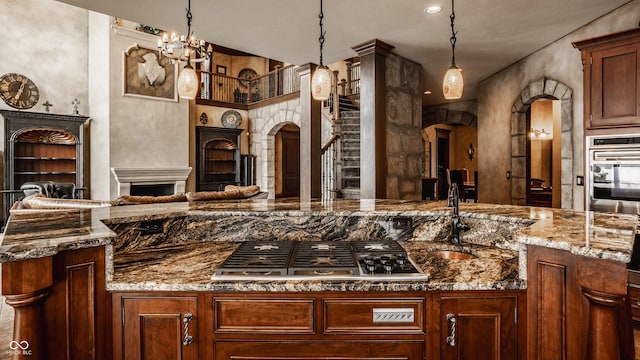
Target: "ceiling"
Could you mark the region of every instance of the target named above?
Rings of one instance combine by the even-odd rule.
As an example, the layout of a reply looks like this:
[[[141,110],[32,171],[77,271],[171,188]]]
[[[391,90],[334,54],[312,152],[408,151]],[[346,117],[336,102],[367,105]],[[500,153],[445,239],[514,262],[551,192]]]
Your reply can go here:
[[[455,3],[455,27],[457,31],[456,64],[464,70],[465,88],[463,100],[476,98],[476,90],[479,82],[509,65],[629,1],[625,0],[466,0]],[[323,53],[325,65],[357,55],[351,47],[373,39],[378,39],[395,46],[394,52],[422,64],[424,90],[432,90],[432,95],[423,96],[423,104],[437,104],[445,102],[441,89],[442,77],[451,60],[450,36],[451,32],[450,23],[451,3],[447,0],[324,0],[324,27],[326,31],[326,40]],[[318,63],[319,59],[319,1],[301,0],[235,0],[231,1],[191,0],[193,18],[192,29],[197,37],[216,44],[293,64]],[[186,33],[186,13],[187,1],[165,0],[58,0],[69,4],[158,28]],[[439,3],[444,11],[435,15],[428,15],[423,12],[425,6]]]

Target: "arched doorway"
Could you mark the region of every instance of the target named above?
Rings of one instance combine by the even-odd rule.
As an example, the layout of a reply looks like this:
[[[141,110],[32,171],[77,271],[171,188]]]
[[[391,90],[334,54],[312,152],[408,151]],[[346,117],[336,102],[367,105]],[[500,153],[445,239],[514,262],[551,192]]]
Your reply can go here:
[[[287,124],[280,129],[274,136],[275,144],[275,157],[274,161],[275,171],[275,198],[290,197],[298,197],[300,193],[300,129],[297,125],[291,124]]]
[[[511,157],[511,204],[526,205],[527,200],[528,178],[528,165],[527,150],[529,142],[527,138],[530,131],[528,117],[528,113],[533,102],[539,99],[555,99],[560,101],[561,135],[561,163],[562,173],[560,177],[561,181],[561,208],[573,208],[573,145],[572,138],[573,116],[572,90],[566,85],[556,80],[543,77],[530,83],[522,91],[512,106],[511,126],[512,144]]]
[[[425,154],[423,185],[429,187],[428,191],[423,191],[423,198],[435,191],[435,198],[441,200],[446,198],[448,189],[447,170],[460,169],[465,169],[468,179],[464,179],[465,183],[472,182],[474,187],[469,189],[475,189],[474,175],[477,171],[477,159],[474,152],[477,147],[477,117],[470,112],[440,108],[424,110],[422,136]],[[431,189],[433,183],[437,184],[436,189]],[[472,192],[475,198],[475,191],[471,191]]]

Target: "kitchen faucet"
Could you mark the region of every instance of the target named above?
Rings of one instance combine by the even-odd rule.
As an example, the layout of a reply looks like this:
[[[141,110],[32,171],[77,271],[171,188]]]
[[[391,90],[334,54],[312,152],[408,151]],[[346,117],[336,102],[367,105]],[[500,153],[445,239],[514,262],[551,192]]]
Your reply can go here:
[[[453,215],[451,221],[451,239],[452,243],[456,244],[460,244],[460,232],[469,230],[471,228],[467,225],[462,223],[459,216],[459,190],[457,184],[452,182],[449,188],[448,196],[447,201],[447,207],[453,207]]]

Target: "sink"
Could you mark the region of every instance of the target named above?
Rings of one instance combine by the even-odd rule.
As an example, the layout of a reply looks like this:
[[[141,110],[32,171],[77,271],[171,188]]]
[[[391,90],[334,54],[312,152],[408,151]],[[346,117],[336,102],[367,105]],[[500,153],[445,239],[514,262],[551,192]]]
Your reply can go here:
[[[469,253],[459,251],[449,250],[441,250],[435,251],[429,253],[431,256],[442,259],[449,260],[468,260],[477,258],[477,256]]]

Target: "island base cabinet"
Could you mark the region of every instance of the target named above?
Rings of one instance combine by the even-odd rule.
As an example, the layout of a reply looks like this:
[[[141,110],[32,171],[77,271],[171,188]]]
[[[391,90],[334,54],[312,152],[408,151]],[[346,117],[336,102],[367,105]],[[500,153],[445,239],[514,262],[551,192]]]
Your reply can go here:
[[[214,341],[215,360],[279,359],[299,359],[318,360],[322,359],[359,360],[393,359],[420,360],[424,359],[424,342],[420,341],[411,342],[389,341],[373,341],[313,342],[303,341],[271,342],[259,341],[255,342],[243,341]]]
[[[455,359],[483,360],[502,359],[514,359],[525,358],[518,355],[518,300],[516,296],[498,297],[462,297],[445,295],[441,297],[440,330],[440,359],[444,360]]]
[[[627,305],[627,276],[625,264],[606,260],[582,257],[563,250],[558,250],[528,245],[527,252],[528,292],[528,359],[560,359],[623,360],[635,358],[633,344],[630,310]]]
[[[114,294],[112,299],[113,305],[114,341],[114,359],[133,360],[143,360],[176,359],[189,360],[198,358],[197,323],[197,297],[182,296],[170,297],[151,297]]]

